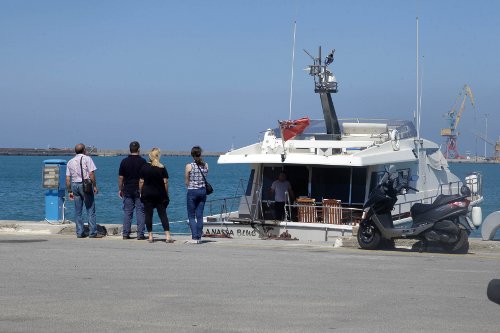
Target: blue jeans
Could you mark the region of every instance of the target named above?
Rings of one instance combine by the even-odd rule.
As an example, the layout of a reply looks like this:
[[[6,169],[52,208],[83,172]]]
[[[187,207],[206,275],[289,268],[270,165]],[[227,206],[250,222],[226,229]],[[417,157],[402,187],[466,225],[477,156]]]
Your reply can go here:
[[[82,219],[82,215],[83,205],[85,205],[86,210],[88,219],[89,231],[89,236],[97,236],[97,227],[96,220],[95,205],[94,194],[92,193],[87,194],[83,192],[83,187],[82,183],[72,183],[71,186],[74,197],[75,210],[75,214],[76,232],[77,237],[84,237],[84,224]]]
[[[135,193],[137,194],[131,195],[125,195],[123,199],[123,208],[124,212],[123,225],[123,236],[129,236],[131,232],[131,228],[134,211],[134,208],[136,213],[137,227],[137,238],[144,236],[145,223],[144,204],[140,201],[139,192]]]
[[[192,238],[194,240],[201,240],[203,232],[203,212],[206,199],[206,191],[204,187],[200,189],[188,189],[187,194],[187,208],[190,230],[191,228]]]

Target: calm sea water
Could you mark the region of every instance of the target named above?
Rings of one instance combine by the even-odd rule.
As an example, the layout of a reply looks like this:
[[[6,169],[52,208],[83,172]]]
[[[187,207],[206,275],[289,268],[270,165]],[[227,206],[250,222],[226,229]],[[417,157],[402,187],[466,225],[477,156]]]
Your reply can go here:
[[[0,220],[16,220],[39,221],[45,218],[44,190],[41,184],[42,169],[44,160],[53,158],[69,160],[69,157],[23,156],[0,156]],[[97,222],[103,224],[121,224],[123,215],[121,200],[117,194],[117,179],[118,168],[123,156],[117,157],[93,157],[97,167],[96,176],[100,192],[96,197]],[[211,205],[206,206],[205,213],[218,213],[223,202],[218,200],[243,193],[242,183],[245,187],[250,167],[246,165],[218,165],[215,157],[206,157],[210,167],[209,180],[213,185],[216,191],[208,198],[216,201]],[[186,203],[186,191],[184,183],[184,168],[186,163],[190,162],[190,158],[181,156],[169,157],[162,157],[162,163],[166,164],[169,174],[170,196],[171,200],[168,212],[173,232],[188,233],[189,229],[184,221],[187,220]],[[463,180],[469,172],[478,171],[482,173],[483,177],[485,201],[482,205],[484,219],[489,214],[500,209],[500,164],[451,164],[449,168]],[[72,202],[67,200],[66,217],[71,220],[75,219]],[[228,210],[237,208],[237,201],[228,201]],[[161,231],[161,226],[156,226],[154,231]],[[154,224],[159,222],[155,215]],[[477,231],[473,236],[480,236]]]
[[[43,161],[47,159],[59,159],[68,160],[72,157],[64,156],[0,156],[0,208],[0,220],[15,220],[38,221],[45,219],[45,199],[44,194],[46,190],[42,188],[42,175]],[[97,167],[96,176],[99,192],[96,197],[96,205],[97,223],[102,224],[121,224],[123,219],[122,202],[118,195],[117,187],[118,169],[123,156],[114,157],[92,157]],[[170,204],[168,208],[168,215],[171,222],[171,230],[175,233],[189,233],[189,228],[185,222],[187,218],[186,199],[186,191],[184,183],[184,166],[191,161],[191,157],[177,156],[163,156],[161,162],[166,165],[169,175],[169,184]],[[205,157],[210,169],[208,180],[215,188],[215,192],[208,198],[216,201],[211,205],[206,206],[205,213],[219,212],[222,201],[216,200],[233,196],[237,188],[241,194],[241,180],[248,177],[249,167],[245,165],[217,165],[217,157]],[[74,220],[73,202],[66,200],[66,219]],[[162,231],[161,225],[155,225],[154,231]],[[159,223],[159,219],[155,215],[153,223]],[[227,207],[237,209],[234,200],[227,204],[233,203],[235,207]]]

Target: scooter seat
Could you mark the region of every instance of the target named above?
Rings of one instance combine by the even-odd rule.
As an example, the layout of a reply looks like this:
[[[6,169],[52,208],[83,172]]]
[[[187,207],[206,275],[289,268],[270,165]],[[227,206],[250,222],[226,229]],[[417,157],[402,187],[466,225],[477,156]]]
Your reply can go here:
[[[451,195],[438,195],[432,204],[433,205],[435,206],[440,205],[453,201],[461,195],[458,194],[455,194]]]
[[[434,207],[434,205],[432,204],[427,204],[417,203],[413,205],[410,210],[412,216],[419,215],[424,213],[428,211]]]
[[[410,210],[412,216],[422,214],[437,206],[439,206],[453,201],[461,195],[441,195],[437,196],[433,203],[429,204],[427,204],[417,203],[412,206]]]

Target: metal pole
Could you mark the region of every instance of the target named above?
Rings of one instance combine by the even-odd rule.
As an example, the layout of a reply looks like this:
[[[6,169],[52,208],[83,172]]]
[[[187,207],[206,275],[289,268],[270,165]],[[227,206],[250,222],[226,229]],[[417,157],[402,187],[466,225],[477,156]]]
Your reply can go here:
[[[295,51],[296,31],[296,21],[294,21],[293,39],[292,58],[291,74],[290,91],[289,110],[289,120],[291,120],[292,110],[293,87],[294,71],[294,65]]]
[[[417,92],[416,97],[417,125],[417,137],[420,141],[420,125],[419,121],[420,117],[419,104],[419,28],[418,15],[416,18],[416,80]]]
[[[487,130],[488,126],[487,128],[488,121],[487,123],[488,118],[488,114],[486,112],[485,117],[485,132],[484,149],[484,157],[486,160],[487,156],[487,143],[486,141],[488,137],[487,134]]]

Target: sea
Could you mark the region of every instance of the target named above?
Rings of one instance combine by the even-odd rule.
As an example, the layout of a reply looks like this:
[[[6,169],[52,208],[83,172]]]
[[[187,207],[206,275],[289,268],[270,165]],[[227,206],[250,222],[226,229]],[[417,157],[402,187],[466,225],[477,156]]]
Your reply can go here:
[[[56,159],[69,160],[71,156],[0,156],[0,220],[41,221],[45,220],[45,194],[49,190],[42,188],[42,173],[45,160]],[[209,173],[207,181],[213,185],[215,192],[208,197],[209,201],[205,207],[205,214],[211,214],[220,213],[222,209],[227,210],[237,210],[238,201],[234,199],[235,195],[241,195],[249,174],[249,165],[218,165],[216,156],[206,156],[205,160],[209,166]],[[97,169],[95,174],[99,192],[95,197],[97,224],[121,224],[123,219],[122,201],[118,195],[118,171],[120,163],[124,156],[92,156]],[[169,175],[169,190],[170,202],[167,212],[172,233],[181,234],[190,232],[187,222],[186,191],[184,180],[185,165],[193,160],[190,156],[162,156],[161,161],[167,168]],[[65,200],[65,219],[74,221],[74,209],[72,201]],[[163,230],[155,212],[153,231],[158,233]]]
[[[0,156],[0,220],[41,221],[45,220],[45,195],[47,190],[42,187],[42,173],[44,161],[48,159],[57,159],[70,160],[70,156]],[[215,214],[225,211],[237,210],[239,200],[234,198],[242,195],[246,186],[250,169],[248,165],[230,164],[218,165],[216,156],[209,156],[205,158],[210,170],[208,180],[213,186],[215,190],[213,194],[209,196],[205,210],[205,214]],[[102,224],[121,224],[123,218],[122,201],[118,196],[117,182],[119,165],[124,156],[96,156],[92,157],[97,167],[96,176],[99,192],[96,196],[96,205],[97,223]],[[170,204],[167,211],[172,232],[178,234],[188,234],[186,199],[186,190],[184,182],[184,166],[192,160],[189,156],[162,156],[161,162],[166,165],[169,175],[169,184]],[[482,206],[483,218],[500,209],[500,164],[462,163],[450,163],[450,168],[461,180],[473,171],[481,173],[483,178],[483,193],[485,198]],[[65,219],[74,220],[74,211],[72,203],[68,199],[65,203]],[[155,215],[154,220],[154,232],[162,232],[159,220]],[[480,237],[480,231],[476,231],[470,237]]]

